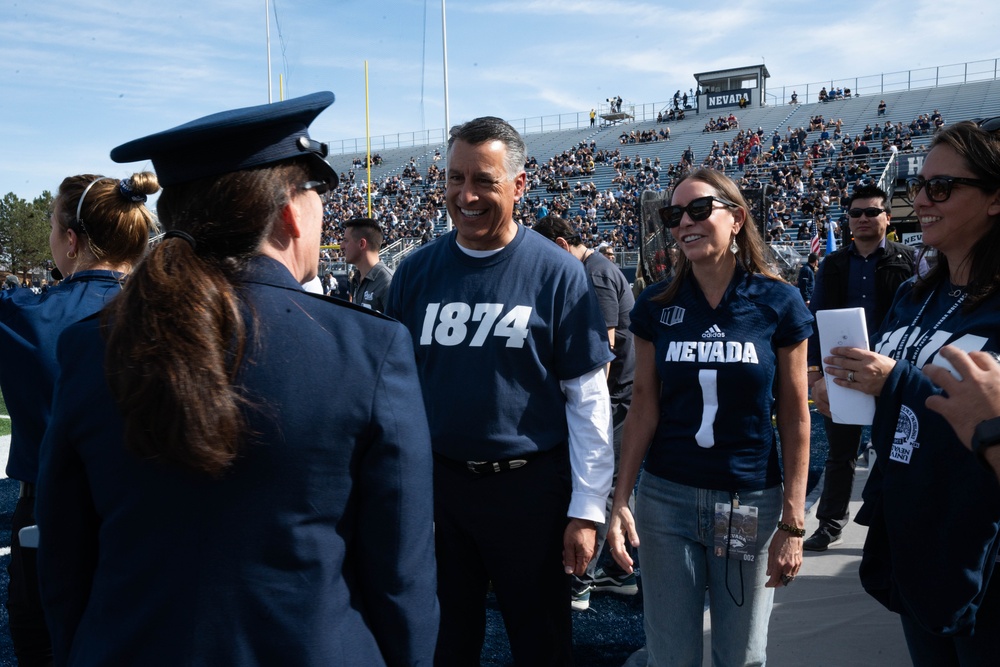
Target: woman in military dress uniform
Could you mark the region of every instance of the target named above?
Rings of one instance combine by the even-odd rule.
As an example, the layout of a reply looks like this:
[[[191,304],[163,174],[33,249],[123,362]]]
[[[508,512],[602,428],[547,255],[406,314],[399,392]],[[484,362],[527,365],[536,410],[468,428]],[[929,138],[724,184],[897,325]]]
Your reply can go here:
[[[167,233],[129,280],[119,300],[98,318],[74,326],[60,339],[59,358],[64,372],[56,391],[55,418],[43,446],[38,502],[40,583],[59,665],[330,665],[429,664],[433,656],[438,620],[432,532],[431,459],[428,429],[408,332],[395,321],[301,289],[317,273],[323,210],[321,194],[338,183],[336,174],[323,158],[327,147],[308,138],[307,126],[334,98],[329,92],[217,114],[119,146],[111,154],[118,161],[151,159],[164,188],[156,207]]]

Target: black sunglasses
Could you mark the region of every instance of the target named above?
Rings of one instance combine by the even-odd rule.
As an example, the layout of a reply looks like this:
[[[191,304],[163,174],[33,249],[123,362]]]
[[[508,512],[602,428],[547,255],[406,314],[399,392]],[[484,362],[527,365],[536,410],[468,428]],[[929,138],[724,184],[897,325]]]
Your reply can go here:
[[[308,181],[300,186],[300,189],[307,191],[312,190],[316,192],[320,196],[329,192],[330,186],[328,182],[324,181]]]
[[[926,179],[921,176],[907,178],[906,182],[908,198],[913,201],[925,186],[928,198],[933,202],[943,202],[949,199],[954,184],[968,185],[973,186],[989,191],[995,189],[983,180],[959,177],[942,176]]]
[[[851,218],[859,218],[863,215],[869,218],[875,218],[887,210],[885,208],[871,207],[865,208],[853,208],[849,209],[848,213]]]
[[[684,213],[687,213],[692,221],[703,221],[710,217],[714,208],[713,202],[718,202],[725,207],[738,207],[736,203],[714,196],[705,196],[694,199],[685,206],[672,205],[660,208],[659,213],[660,219],[667,228],[674,228],[680,225]]]

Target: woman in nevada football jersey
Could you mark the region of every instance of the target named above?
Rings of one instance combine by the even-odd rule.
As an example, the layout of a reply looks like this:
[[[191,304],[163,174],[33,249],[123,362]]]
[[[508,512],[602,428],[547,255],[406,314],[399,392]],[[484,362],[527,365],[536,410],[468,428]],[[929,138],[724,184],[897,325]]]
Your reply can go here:
[[[637,356],[632,405],[625,426],[620,470],[609,534],[615,560],[629,572],[633,567],[623,542],[642,547],[645,626],[649,665],[689,665],[702,663],[704,601],[707,587],[712,617],[712,653],[714,665],[763,664],[774,586],[791,584],[801,565],[809,432],[806,377],[806,341],[812,330],[812,317],[795,287],[776,277],[766,265],[762,238],[737,185],[722,173],[705,168],[681,177],[660,217],[680,248],[682,256],[675,279],[652,285],[641,294],[631,315]],[[634,522],[626,501],[645,456]],[[779,465],[778,446],[771,417],[776,410],[784,473]]]
[[[833,347],[826,370],[839,384],[877,397],[871,437],[877,460],[864,491],[864,503],[855,520],[869,527],[860,570],[861,581],[868,593],[899,615],[914,665],[994,665],[1000,652],[1000,583],[993,579],[1000,539],[1000,486],[992,472],[983,467],[942,416],[925,406],[925,401],[942,393],[921,370],[931,363],[955,372],[940,351],[946,344],[965,351],[1000,352],[1000,118],[958,123],[936,133],[918,176],[907,179],[907,193],[921,226],[923,244],[937,250],[937,262],[929,272],[902,284],[881,328],[872,339],[874,351]],[[818,408],[827,410],[825,386],[814,392]]]

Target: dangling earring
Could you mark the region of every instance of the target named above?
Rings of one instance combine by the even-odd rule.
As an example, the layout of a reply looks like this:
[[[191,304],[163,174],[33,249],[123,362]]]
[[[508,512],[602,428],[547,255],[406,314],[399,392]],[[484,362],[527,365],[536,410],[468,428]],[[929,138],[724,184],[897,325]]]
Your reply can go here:
[[[737,255],[739,252],[739,247],[736,241],[735,235],[732,239],[729,249],[732,254]]]
[[[77,258],[77,253],[75,250],[67,253],[67,258],[71,260],[73,260]]]

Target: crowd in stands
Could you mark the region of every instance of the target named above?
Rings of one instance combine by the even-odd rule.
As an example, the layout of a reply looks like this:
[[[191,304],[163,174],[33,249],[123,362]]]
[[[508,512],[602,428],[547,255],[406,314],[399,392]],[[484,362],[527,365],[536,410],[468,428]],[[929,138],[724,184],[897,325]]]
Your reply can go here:
[[[851,98],[851,91],[849,88],[837,87],[832,87],[828,92],[825,85],[821,90],[818,96],[820,102],[824,102],[847,98]]]
[[[685,109],[675,109],[671,108],[665,112],[658,112],[656,122],[659,123],[664,123],[685,120]]]
[[[548,158],[530,157],[527,164],[529,191],[516,208],[514,215],[529,225],[540,213],[556,213],[580,230],[587,244],[609,243],[619,252],[638,249],[639,200],[644,190],[663,190],[687,170],[701,165],[727,172],[745,189],[773,186],[766,221],[769,239],[774,242],[806,241],[817,233],[824,239],[830,224],[836,235],[848,227],[841,209],[854,182],[878,176],[878,169],[893,152],[914,151],[913,140],[934,133],[945,124],[937,109],[931,113],[921,114],[908,123],[880,118],[853,135],[840,119],[828,119],[817,113],[804,128],[788,126],[786,132],[743,129],[734,115],[711,120],[705,131],[736,131],[731,137],[714,140],[708,153],[698,162],[689,146],[676,163],[661,163],[661,159],[626,155],[622,149],[598,149],[593,139]],[[442,158],[439,151],[423,172],[413,157],[397,175],[374,179],[371,217],[384,222],[385,247],[404,237],[430,240],[444,229],[444,175],[436,163]],[[338,245],[343,233],[338,224],[350,218],[368,216],[365,182],[353,169],[341,175],[342,187],[326,196],[325,244]],[[669,140],[669,128],[622,132],[618,139],[622,146]],[[602,190],[595,185],[595,176],[613,169],[610,187]],[[324,250],[326,261],[343,261],[337,249]],[[849,92],[833,89],[825,96],[847,96]]]
[[[739,128],[739,122],[737,118],[734,114],[730,113],[728,117],[720,115],[718,118],[710,118],[706,123],[703,132],[706,133],[718,131],[723,131]]]
[[[872,159],[888,159],[890,153],[914,151],[913,139],[934,132],[945,124],[937,109],[933,114],[921,114],[907,126],[902,122],[867,125],[862,132],[852,136],[844,128],[841,120],[827,120],[821,115],[813,116],[808,127],[788,128],[783,137],[776,129],[766,142],[762,128],[752,131],[740,130],[731,141],[715,142],[701,165],[725,171],[735,170],[743,173],[734,175],[743,188],[753,188],[768,184],[775,188],[768,217],[770,239],[779,243],[793,241],[789,227],[792,220],[797,220],[798,240],[807,240],[817,232],[825,236],[827,225],[833,224],[835,234],[847,229],[842,213],[836,220],[829,220],[831,205],[843,205],[854,182],[877,175],[872,173]],[[811,230],[807,238],[804,226]]]
[[[619,137],[619,143],[623,145],[630,144],[655,142],[658,141],[668,141],[670,138],[670,128],[666,127],[658,131],[652,129],[648,130],[638,131],[634,130],[627,133],[623,131]]]
[[[352,163],[352,168],[357,169],[364,169],[368,166],[368,162],[364,157],[358,156],[360,157],[355,157]],[[370,157],[370,166],[375,167],[381,166],[383,163],[383,157],[378,153],[376,153]]]
[[[623,156],[620,148],[613,151],[597,150],[594,142],[581,142],[576,148],[553,158],[539,167],[533,158],[527,163],[529,192],[519,203],[515,213],[523,221],[529,223],[538,217],[542,208],[565,219],[578,229],[588,244],[608,243],[621,250],[634,250],[637,246],[638,220],[636,216],[636,204],[643,189],[657,189],[661,168],[660,159]],[[553,169],[581,163],[592,165],[610,166],[615,172],[612,182],[615,186],[601,193],[593,181],[579,181],[572,187],[564,180],[559,194],[550,200],[535,195]],[[599,221],[605,221],[614,225],[614,229],[601,232]]]
[[[399,175],[373,179],[371,198],[372,212],[368,215],[368,195],[365,181],[353,169],[341,175],[341,186],[324,196],[324,227],[322,241],[324,245],[339,246],[343,237],[342,223],[353,218],[371,217],[383,224],[384,248],[403,238],[419,238],[426,241],[434,237],[434,226],[444,219],[444,173],[433,163],[424,176],[417,170],[415,158],[410,163],[404,171],[408,176]],[[336,248],[324,248],[321,258],[329,262],[343,262],[343,254]]]

